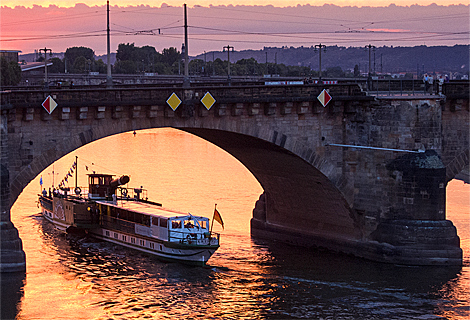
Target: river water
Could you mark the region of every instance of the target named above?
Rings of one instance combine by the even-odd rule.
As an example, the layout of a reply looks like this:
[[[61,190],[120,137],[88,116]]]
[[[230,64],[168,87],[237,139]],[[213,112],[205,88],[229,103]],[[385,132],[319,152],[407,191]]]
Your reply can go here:
[[[12,221],[19,231],[27,258],[27,274],[2,295],[2,316],[21,319],[291,319],[468,319],[470,315],[470,185],[456,180],[450,182],[447,189],[447,216],[457,226],[464,252],[464,266],[460,268],[424,267],[407,267],[375,263],[340,254],[301,248],[251,238],[249,224],[255,202],[262,192],[260,185],[240,163],[221,149],[194,136],[172,129],[155,129],[122,134],[106,138],[83,147],[59,160],[41,174],[45,187],[62,180],[78,156],[79,185],[85,186],[87,173],[95,172],[130,175],[130,186],[144,186],[148,191],[150,199],[160,202],[165,206],[212,218],[215,203],[225,222],[225,231],[216,222],[214,229],[221,232],[221,247],[210,260],[208,268],[190,267],[175,263],[164,263],[138,252],[81,235],[60,233],[38,215],[37,194],[40,190],[39,176],[27,186],[11,210]],[[4,274],[2,281],[8,280]]]

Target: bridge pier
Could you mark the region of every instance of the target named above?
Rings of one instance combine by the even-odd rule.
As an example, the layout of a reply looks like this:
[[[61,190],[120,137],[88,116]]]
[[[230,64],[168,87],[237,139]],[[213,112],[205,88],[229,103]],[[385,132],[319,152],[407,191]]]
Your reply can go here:
[[[375,261],[405,265],[462,265],[462,252],[456,228],[451,221],[445,219],[446,181],[446,169],[437,153],[432,150],[419,153],[408,153],[389,162],[386,166],[390,178],[382,176],[374,187],[383,190],[384,203],[389,207],[377,217],[373,217],[373,213],[361,209],[362,214],[353,206],[352,211],[356,213],[356,223],[363,234],[360,239],[352,237],[342,237],[334,232],[315,233],[300,229],[287,228],[279,221],[272,223],[272,203],[267,199],[269,195],[263,193],[255,205],[251,222],[251,233],[255,236],[310,247],[318,247],[345,253]]]
[[[26,268],[25,254],[22,248],[22,242],[19,236],[18,231],[11,221],[10,210],[10,193],[8,164],[7,147],[7,122],[3,114],[1,117],[1,166],[0,187],[0,237],[1,241],[0,260],[0,272],[25,272]]]

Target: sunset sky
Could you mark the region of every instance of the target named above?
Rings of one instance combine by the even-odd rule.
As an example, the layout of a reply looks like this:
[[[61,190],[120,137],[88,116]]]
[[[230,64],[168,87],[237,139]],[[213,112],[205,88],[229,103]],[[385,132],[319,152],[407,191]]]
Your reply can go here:
[[[300,1],[292,2],[277,0],[241,0],[234,6],[226,2],[202,1],[187,1],[188,8],[189,54],[193,56],[204,52],[219,51],[226,45],[234,46],[236,51],[250,49],[260,49],[264,47],[301,46],[309,47],[318,43],[342,46],[363,46],[367,44],[378,46],[452,45],[469,43],[469,6],[450,0],[432,1],[422,0],[413,5],[407,5],[408,1],[401,0],[391,3],[378,0],[361,1],[337,0],[328,3]],[[45,0],[26,0],[21,2],[22,6],[14,6],[19,2],[11,0],[2,0],[0,49],[20,50],[24,53],[30,53],[40,48],[49,47],[55,52],[64,52],[69,46],[89,46],[99,55],[106,53],[106,2],[81,1],[77,2],[61,0],[52,2]],[[175,47],[180,50],[184,40],[182,3],[173,1],[146,3],[130,0],[110,1],[111,50],[115,51],[119,43],[133,43],[137,46],[151,45],[161,52],[162,48]]]
[[[413,4],[428,5],[434,3],[440,5],[465,4],[465,1],[453,0],[422,0],[409,2],[409,0],[335,0],[329,1],[313,0],[315,1],[303,0],[292,1],[284,0],[248,0],[226,1],[200,0],[178,1],[173,0],[163,1],[150,1],[128,0],[112,0],[109,4],[120,6],[131,6],[148,5],[158,7],[163,4],[167,4],[171,6],[182,6],[184,2],[189,6],[202,5],[200,6],[221,5],[256,5],[265,6],[270,5],[278,7],[283,7],[309,4],[313,6],[320,6],[324,4],[333,4],[339,6],[387,6],[392,3],[398,5],[405,6]],[[37,5],[43,6],[56,5],[62,7],[72,7],[77,3],[82,3],[90,6],[101,5],[107,1],[102,2],[89,0],[78,1],[62,0],[55,1],[45,0],[25,0],[21,2],[21,6],[30,7]],[[14,7],[18,5],[18,1],[14,0],[2,0],[2,6]]]

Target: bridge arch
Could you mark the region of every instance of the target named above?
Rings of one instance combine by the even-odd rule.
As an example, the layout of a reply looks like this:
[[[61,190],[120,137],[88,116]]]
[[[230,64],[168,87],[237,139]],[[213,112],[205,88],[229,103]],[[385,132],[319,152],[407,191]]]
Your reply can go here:
[[[119,123],[122,125],[105,124],[67,133],[69,139],[59,139],[47,148],[41,148],[40,154],[34,157],[30,163],[11,179],[11,203],[12,205],[25,186],[51,164],[80,147],[97,140],[113,135],[134,130],[167,127],[172,127],[198,136],[222,148],[240,161],[256,178],[264,190],[263,197],[264,201],[264,222],[282,226],[288,230],[319,235],[352,239],[360,239],[362,235],[352,207],[352,189],[349,185],[347,179],[335,170],[331,160],[325,157],[320,150],[308,148],[306,143],[272,128],[266,128],[262,126],[239,126],[235,128],[227,128],[222,124],[197,127],[193,125],[154,125],[150,124],[138,126],[130,121]]]

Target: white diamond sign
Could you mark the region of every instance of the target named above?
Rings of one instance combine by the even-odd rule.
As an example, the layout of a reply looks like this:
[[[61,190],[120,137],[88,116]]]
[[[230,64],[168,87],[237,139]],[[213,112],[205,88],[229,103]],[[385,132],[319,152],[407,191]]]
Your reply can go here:
[[[323,107],[327,107],[326,106],[332,99],[331,95],[325,90],[327,89],[323,89],[319,96],[317,98],[323,106]]]

